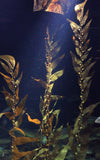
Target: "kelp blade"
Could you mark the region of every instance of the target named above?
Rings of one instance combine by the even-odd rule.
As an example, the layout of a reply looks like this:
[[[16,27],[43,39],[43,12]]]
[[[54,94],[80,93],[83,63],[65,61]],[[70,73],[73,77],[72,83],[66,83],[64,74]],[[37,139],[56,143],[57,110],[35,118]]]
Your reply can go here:
[[[67,13],[71,4],[70,1],[71,0],[34,0],[33,9],[34,13],[35,11],[39,11],[43,10],[47,12],[51,12],[61,14],[63,15]]]

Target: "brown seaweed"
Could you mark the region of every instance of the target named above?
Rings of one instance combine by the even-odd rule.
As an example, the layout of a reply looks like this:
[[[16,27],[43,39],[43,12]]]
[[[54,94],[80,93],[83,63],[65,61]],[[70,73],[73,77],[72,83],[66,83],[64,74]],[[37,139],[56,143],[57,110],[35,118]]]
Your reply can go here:
[[[35,153],[35,151],[20,152],[17,146],[20,145],[31,142],[38,141],[38,138],[33,138],[25,137],[25,134],[23,130],[18,127],[21,125],[22,121],[23,114],[26,112],[25,103],[28,95],[26,95],[20,102],[19,99],[19,85],[22,78],[22,72],[18,78],[19,72],[19,62],[16,64],[15,58],[9,55],[1,55],[0,58],[2,61],[0,61],[0,62],[2,66],[5,70],[7,73],[7,75],[0,72],[1,76],[2,75],[8,86],[8,90],[7,88],[6,90],[4,86],[3,89],[2,93],[4,94],[5,98],[6,101],[8,105],[11,109],[11,111],[9,112],[0,113],[0,119],[4,114],[10,121],[11,119],[13,127],[9,132],[9,133],[12,138],[12,142],[11,146],[12,150],[12,160],[18,160],[23,157],[30,155],[33,156]],[[23,135],[19,137],[15,135],[15,132],[18,132]],[[5,62],[2,62],[3,60]]]
[[[51,12],[61,14],[66,14],[68,11],[70,7],[70,5],[71,5],[69,0],[34,0],[33,9],[33,11],[39,11],[43,10],[47,12]]]
[[[73,151],[76,160],[84,160],[86,156],[86,153],[88,146],[90,134],[94,123],[88,124],[88,121],[90,117],[93,112],[93,110],[97,107],[100,102],[98,102],[89,106],[86,107],[86,102],[88,98],[90,87],[93,79],[93,75],[91,71],[91,70],[95,64],[95,62],[92,62],[92,58],[89,55],[91,48],[88,48],[89,43],[90,41],[89,39],[87,40],[89,28],[92,20],[86,23],[86,22],[88,18],[88,10],[84,16],[84,8],[87,1],[87,0],[83,1],[85,2],[79,4],[75,6],[75,11],[77,15],[77,20],[79,21],[79,25],[74,22],[68,19],[67,19],[70,23],[70,25],[74,33],[73,40],[75,44],[75,49],[76,53],[70,52],[72,57],[72,61],[74,69],[77,72],[78,76],[78,82],[80,89],[80,96],[81,102],[79,106],[80,113],[76,120],[74,125],[74,129],[72,130],[68,123],[67,125],[69,136],[69,145],[71,146],[71,150]]]
[[[87,101],[91,85],[93,78],[93,73],[91,71],[95,63],[92,59],[89,54],[92,48],[92,47],[89,48],[90,39],[88,39],[89,28],[92,20],[88,21],[88,16],[89,12],[88,9],[84,15],[84,8],[87,0],[75,6],[75,11],[77,15],[77,20],[80,22],[77,24],[71,20],[67,19],[69,22],[73,32],[73,40],[75,44],[75,54],[71,50],[70,52],[72,59],[73,67],[76,72],[78,76],[78,82],[80,89],[80,99],[81,101],[79,107],[78,106],[80,112],[75,121],[73,128],[67,123],[68,136],[67,143],[61,147],[58,142],[59,141],[59,137],[63,129],[62,124],[58,129],[57,127],[58,121],[59,123],[59,118],[60,110],[55,108],[58,100],[64,97],[60,95],[53,95],[52,92],[55,83],[59,77],[63,76],[64,70],[62,69],[56,72],[56,68],[61,61],[64,57],[64,54],[57,58],[59,52],[62,47],[58,45],[58,41],[54,41],[53,37],[49,34],[49,30],[47,27],[45,40],[46,52],[45,56],[46,58],[45,64],[46,72],[46,80],[42,79],[38,79],[33,77],[33,80],[39,83],[44,89],[44,95],[40,96],[40,101],[39,108],[43,119],[40,120],[36,118],[32,119],[32,117],[30,117],[30,113],[26,113],[28,121],[35,124],[39,126],[40,137],[26,137],[24,131],[19,127],[22,123],[23,113],[24,115],[26,111],[25,104],[27,98],[27,94],[20,102],[19,93],[19,85],[21,81],[23,73],[19,74],[19,61],[16,65],[16,62],[13,56],[7,55],[1,55],[0,58],[1,59],[0,63],[6,72],[7,74],[0,72],[7,84],[8,88],[3,87],[3,93],[8,106],[10,107],[11,111],[9,112],[0,113],[0,119],[4,114],[12,123],[12,129],[10,129],[9,134],[12,138],[12,142],[11,146],[12,150],[12,160],[47,160],[64,160],[70,150],[73,152],[74,158],[76,160],[85,160],[86,154],[88,147],[89,139],[94,123],[94,122],[89,123],[89,119],[92,114],[94,110],[100,103],[100,102],[93,104],[87,105]],[[38,11],[42,10],[57,13],[64,14],[67,12],[66,7],[68,8],[69,0],[47,0],[49,1],[44,0],[38,1],[40,0],[34,0],[34,11]],[[30,143],[34,143],[32,142],[36,142],[36,146],[34,146],[33,150],[29,151],[20,151],[19,146]]]
[[[45,41],[46,45],[46,60],[45,65],[47,73],[46,74],[46,81],[42,80],[43,79],[39,79],[33,78],[33,79],[42,85],[45,90],[43,98],[41,95],[40,100],[40,111],[42,115],[42,120],[40,126],[41,135],[42,137],[46,137],[46,142],[44,146],[43,143],[41,147],[43,147],[47,148],[47,151],[45,155],[41,155],[47,159],[50,159],[51,155],[50,157],[51,154],[53,159],[54,152],[55,151],[57,155],[57,149],[56,147],[56,152],[55,149],[53,146],[54,142],[55,144],[57,140],[61,131],[61,130],[56,132],[56,127],[58,123],[58,118],[60,111],[61,110],[55,110],[55,106],[59,98],[60,99],[64,97],[62,96],[56,95],[52,95],[52,91],[54,84],[57,79],[63,75],[63,70],[61,70],[54,72],[54,70],[56,67],[64,57],[64,55],[63,55],[56,59],[55,58],[58,53],[56,49],[57,49],[57,42],[53,42],[53,41],[50,37],[48,27],[47,29]],[[51,101],[54,101],[54,105],[50,111],[50,105]],[[50,151],[50,146],[52,146],[54,151],[53,152]],[[56,120],[55,122],[55,125],[53,125],[54,121],[54,116]],[[41,157],[40,154],[39,157]]]

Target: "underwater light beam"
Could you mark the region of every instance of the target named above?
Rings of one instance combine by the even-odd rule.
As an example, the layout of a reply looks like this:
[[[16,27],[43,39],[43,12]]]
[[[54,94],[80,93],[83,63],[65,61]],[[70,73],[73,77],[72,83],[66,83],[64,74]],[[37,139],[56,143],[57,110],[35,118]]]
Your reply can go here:
[[[57,23],[58,25],[62,23],[63,23],[59,29],[59,30],[63,28],[61,27],[64,26],[65,22],[66,24],[66,20],[65,19],[71,5],[75,0],[34,0],[33,3],[33,12],[42,11],[50,13],[54,13],[55,14],[53,17],[52,15],[54,14],[51,14],[51,18],[47,17],[49,18],[49,21],[48,21],[50,25],[55,24],[52,26],[56,26],[57,29]],[[62,15],[62,17],[61,17],[58,15]],[[58,16],[56,16],[57,13]],[[64,29],[65,31],[67,30],[65,29]],[[54,30],[53,31],[54,33]],[[65,33],[64,34],[65,36]]]

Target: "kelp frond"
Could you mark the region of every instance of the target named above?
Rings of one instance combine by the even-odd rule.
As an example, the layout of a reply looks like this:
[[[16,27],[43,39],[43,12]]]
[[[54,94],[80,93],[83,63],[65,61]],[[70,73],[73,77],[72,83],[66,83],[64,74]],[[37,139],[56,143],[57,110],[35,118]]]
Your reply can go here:
[[[77,15],[77,20],[79,21],[79,25],[74,22],[68,19],[67,19],[69,22],[74,34],[73,39],[73,40],[75,44],[75,49],[76,53],[70,52],[72,57],[72,61],[74,69],[77,72],[78,76],[78,82],[80,89],[80,96],[81,102],[79,106],[80,113],[76,120],[75,124],[74,125],[74,129],[72,130],[68,123],[69,141],[69,143],[73,152],[75,156],[75,159],[80,160],[84,160],[85,158],[89,140],[89,138],[93,124],[88,124],[88,120],[92,113],[94,109],[100,102],[97,103],[86,107],[84,108],[85,105],[89,94],[90,87],[92,82],[93,72],[91,72],[92,67],[95,65],[95,62],[92,62],[92,58],[89,55],[90,52],[92,48],[90,47],[89,49],[88,45],[89,46],[90,39],[87,39],[90,25],[92,20],[91,20],[88,22],[87,23],[88,17],[88,11],[87,11],[84,16],[84,8],[87,1],[87,0],[83,1],[85,2],[79,4],[75,6],[75,11]]]
[[[17,120],[18,116],[22,116],[24,113],[24,107],[26,99],[27,99],[27,95],[22,99],[20,103],[19,102],[19,85],[22,78],[22,72],[18,78],[19,72],[19,61],[16,65],[16,62],[14,58],[15,57],[13,57],[9,55],[1,55],[0,58],[3,61],[0,61],[0,63],[7,73],[7,75],[0,72],[0,73],[3,77],[7,84],[9,89],[6,89],[4,86],[3,89],[2,93],[4,94],[5,98],[6,101],[9,107],[11,108],[12,112],[6,113],[2,113],[6,115],[11,121],[12,119],[13,127],[17,127],[19,126]],[[9,116],[12,115],[11,117]],[[20,123],[21,125],[21,122]]]
[[[49,31],[47,27],[45,42],[46,46],[46,55],[45,53],[46,60],[45,65],[47,73],[46,74],[46,80],[39,79],[33,78],[34,80],[42,85],[45,90],[44,97],[40,96],[40,106],[39,104],[41,115],[42,113],[42,120],[40,124],[41,137],[45,138],[45,144],[42,146],[48,148],[46,155],[46,156],[49,160],[50,158],[49,156],[52,154],[53,157],[54,153],[52,152],[51,154],[50,149],[49,151],[50,144],[53,147],[54,140],[56,142],[59,135],[61,131],[57,132],[56,131],[56,127],[58,123],[58,118],[60,111],[61,110],[55,110],[55,107],[57,103],[58,99],[60,99],[64,97],[62,96],[56,95],[52,95],[52,90],[55,82],[58,78],[62,76],[64,71],[62,70],[61,70],[54,72],[57,66],[64,57],[64,54],[61,56],[57,58],[57,56],[59,52],[61,47],[58,46],[58,42],[53,42],[53,39],[50,39]],[[34,118],[33,120],[28,117],[30,122],[36,123],[41,121],[38,120],[37,122]],[[51,102],[52,100],[54,104],[51,110],[50,109]]]
[[[33,9],[34,13],[35,11],[39,11],[43,10],[47,12],[51,12],[61,14],[63,15],[67,13],[69,9],[71,4],[70,1],[71,0],[34,0]]]
[[[31,138],[25,137],[25,134],[23,130],[18,127],[21,125],[22,121],[23,114],[24,114],[26,110],[25,105],[26,100],[28,95],[26,95],[20,102],[19,99],[19,85],[22,78],[22,72],[19,77],[19,63],[18,61],[16,65],[16,62],[13,56],[7,55],[1,55],[0,58],[1,59],[0,63],[6,72],[7,74],[2,73],[0,72],[1,76],[2,75],[8,86],[8,88],[7,90],[4,86],[2,93],[4,94],[5,98],[6,101],[11,110],[12,111],[8,112],[0,113],[0,119],[4,114],[10,121],[11,119],[13,127],[9,132],[10,136],[11,134],[12,140],[12,146],[11,144],[12,152],[12,160],[19,160],[20,158],[29,154],[33,154],[34,151],[23,152],[19,152],[17,145],[21,145],[29,142],[38,141],[38,139]],[[15,132],[22,134],[24,137],[21,136],[21,137],[16,136]]]

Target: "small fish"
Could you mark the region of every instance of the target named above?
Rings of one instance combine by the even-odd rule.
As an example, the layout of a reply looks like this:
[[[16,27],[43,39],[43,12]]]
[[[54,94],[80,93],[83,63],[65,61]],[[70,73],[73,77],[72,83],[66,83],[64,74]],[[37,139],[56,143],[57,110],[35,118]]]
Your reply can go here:
[[[100,116],[96,118],[95,123],[100,123]]]
[[[4,150],[5,148],[4,147],[0,147],[1,158],[2,157],[6,156],[5,155]]]
[[[47,138],[48,137],[44,136],[42,138],[42,144],[45,145],[47,140]]]

